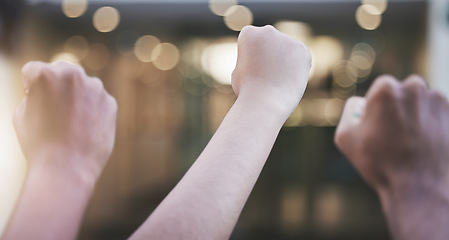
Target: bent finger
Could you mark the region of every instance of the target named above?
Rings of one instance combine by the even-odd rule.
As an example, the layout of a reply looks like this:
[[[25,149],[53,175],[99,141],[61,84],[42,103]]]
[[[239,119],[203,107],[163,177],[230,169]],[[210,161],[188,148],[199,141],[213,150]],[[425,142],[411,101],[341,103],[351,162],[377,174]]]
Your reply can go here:
[[[366,102],[365,98],[361,97],[351,97],[346,103],[339,123],[337,127],[335,135],[334,140],[336,144],[343,152],[347,152],[347,146],[350,145],[353,140],[353,133],[357,127],[359,125],[364,114]]]

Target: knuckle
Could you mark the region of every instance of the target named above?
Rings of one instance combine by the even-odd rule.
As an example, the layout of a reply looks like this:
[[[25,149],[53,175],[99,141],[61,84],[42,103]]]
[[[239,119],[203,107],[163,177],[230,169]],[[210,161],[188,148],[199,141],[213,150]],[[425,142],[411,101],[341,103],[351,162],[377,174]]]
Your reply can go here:
[[[34,70],[35,72],[36,70],[35,74],[36,78],[32,80],[35,82],[42,82],[51,79],[51,77],[54,73],[53,69],[47,65],[42,65],[42,66]]]
[[[426,91],[427,89],[427,87],[425,81],[420,77],[416,75],[414,75],[409,77],[405,80],[405,81],[402,86],[403,91],[404,91],[409,94],[417,95],[422,93]]]
[[[378,88],[376,96],[388,99],[390,99],[398,97],[397,84],[396,79],[390,75],[383,75],[376,79],[375,85],[376,84]]]

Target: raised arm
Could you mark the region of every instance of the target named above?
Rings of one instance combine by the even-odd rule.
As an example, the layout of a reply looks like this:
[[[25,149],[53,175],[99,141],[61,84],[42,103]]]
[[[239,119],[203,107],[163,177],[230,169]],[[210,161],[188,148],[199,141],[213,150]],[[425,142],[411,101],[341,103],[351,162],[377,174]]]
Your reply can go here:
[[[297,105],[306,87],[311,60],[309,51],[305,45],[279,32],[270,26],[260,28],[254,27],[245,27],[240,34],[238,41],[239,52],[237,64],[232,77],[232,86],[238,97],[217,131],[200,156],[178,184],[137,231],[132,235],[131,239],[228,239],[237,221],[241,211],[261,171],[282,125]]]
[[[364,178],[378,193],[393,237],[397,240],[420,240],[424,239],[441,240],[449,239],[449,189],[449,103],[442,94],[428,89],[424,80],[418,76],[411,76],[404,83],[400,83],[391,76],[383,76],[378,78],[370,89],[365,98],[353,98],[348,100],[340,123],[335,136],[336,144],[349,158]]]
[[[75,239],[87,203],[94,188],[95,183],[110,155],[113,147],[117,106],[115,101],[104,89],[100,80],[86,76],[83,69],[77,66],[65,63],[47,64],[39,62],[31,62],[24,66],[23,73],[26,96],[18,108],[14,117],[14,125],[23,151],[28,161],[28,173],[20,199],[3,238],[8,240],[33,239]]]

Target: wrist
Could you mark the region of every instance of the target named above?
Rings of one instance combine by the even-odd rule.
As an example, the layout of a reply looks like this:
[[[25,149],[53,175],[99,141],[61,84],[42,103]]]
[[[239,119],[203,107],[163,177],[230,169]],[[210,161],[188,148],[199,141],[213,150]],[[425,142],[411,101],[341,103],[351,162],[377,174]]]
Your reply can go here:
[[[265,93],[259,90],[247,91],[241,90],[237,98],[237,102],[248,107],[252,111],[259,111],[265,114],[268,114],[277,118],[283,123],[285,122],[297,106],[299,101],[295,99],[290,101],[283,100],[284,97],[280,98],[275,98],[269,93]]]
[[[393,209],[400,205],[407,205],[411,204],[418,207],[421,204],[430,204],[434,201],[438,202],[443,201],[449,203],[449,187],[448,181],[444,178],[438,178],[428,174],[420,173],[416,173],[400,174],[394,175],[387,185],[375,187],[383,206],[384,211],[386,214],[391,213]]]
[[[100,175],[89,166],[94,163],[94,159],[90,156],[86,155],[79,151],[58,145],[47,145],[31,156],[29,157],[28,176],[46,176],[44,177],[56,181],[58,181],[62,184],[70,185],[77,188],[82,188],[88,191],[93,191],[94,187],[99,176]]]

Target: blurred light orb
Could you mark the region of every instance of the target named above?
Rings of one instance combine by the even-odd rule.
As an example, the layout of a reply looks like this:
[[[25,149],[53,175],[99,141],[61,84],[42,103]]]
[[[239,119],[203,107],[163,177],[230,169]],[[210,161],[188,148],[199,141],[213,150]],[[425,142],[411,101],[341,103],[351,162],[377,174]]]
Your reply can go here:
[[[110,32],[112,31],[119,25],[120,21],[120,16],[119,11],[115,8],[108,6],[107,6],[97,9],[93,16],[93,24],[97,31],[102,32]]]
[[[158,56],[156,55],[160,54],[160,52],[155,54],[154,57],[152,53],[155,48],[161,43],[159,39],[157,37],[150,35],[144,35],[137,40],[134,46],[134,53],[138,60],[142,62],[151,62],[155,60]]]
[[[336,126],[337,125],[343,111],[345,103],[346,102],[342,100],[337,98],[333,98],[329,100],[328,101],[325,106],[324,113],[325,117],[330,125]]]
[[[233,6],[237,5],[237,0],[209,0],[209,9],[216,15],[221,16],[225,16],[226,10]]]
[[[373,66],[376,59],[376,53],[374,49],[369,44],[365,43],[357,43],[353,48],[351,53],[350,60],[358,69],[358,73],[359,81],[360,83],[363,77],[364,78],[368,77],[371,72]]]
[[[387,4],[387,0],[362,0],[362,5],[370,5],[374,7],[375,8],[369,8],[368,11],[369,11],[373,14],[378,15],[382,14],[386,11],[388,3]]]
[[[170,43],[161,43],[156,46],[153,50],[151,56],[152,59],[154,59],[153,63],[158,69],[166,71],[171,69],[175,67],[178,63],[180,59],[180,53],[177,47],[174,45]]]
[[[373,47],[370,44],[362,42],[358,42],[352,49],[352,53],[363,52],[367,54],[374,62],[375,59],[377,54]]]
[[[52,63],[55,62],[60,62],[58,61],[70,63],[72,64],[76,64],[79,65],[80,62],[78,58],[73,54],[65,52],[61,52],[56,54],[51,58],[50,62]]]
[[[280,21],[275,23],[274,26],[276,29],[298,40],[308,43],[313,34],[312,29],[309,24],[303,22],[295,21],[291,21],[283,20],[285,21]]]
[[[64,15],[70,18],[76,18],[81,16],[86,12],[88,4],[87,0],[63,0],[61,5]]]
[[[377,8],[371,5],[363,5],[359,6],[356,12],[356,20],[359,26],[367,30],[373,30],[377,29],[380,25],[382,21],[382,16],[379,14],[375,14],[377,10]]]
[[[317,36],[310,41],[309,48],[311,53],[312,59],[312,66],[310,72],[310,82],[311,86],[315,84],[320,84],[324,80],[325,80],[332,68],[336,65],[338,61],[342,59],[344,55],[344,50],[343,45],[340,40],[334,37],[330,36]]]
[[[136,42],[140,36],[141,35],[137,32],[133,30],[128,29],[121,32],[119,34],[116,38],[115,43],[116,48],[119,53],[123,56],[130,56],[134,54],[133,50]]]
[[[253,15],[250,9],[244,6],[240,5],[236,5],[227,9],[225,13],[224,20],[226,26],[230,29],[234,31],[241,31],[242,28],[253,23]]]
[[[237,40],[231,42],[227,42],[212,44],[205,48],[202,54],[201,60],[201,64],[204,71],[214,78],[214,80],[223,85],[231,85],[231,77],[232,73],[235,68],[237,60]]]
[[[337,64],[333,70],[333,74],[334,82],[340,87],[345,88],[349,88],[357,82],[358,76],[358,70],[354,63],[350,61],[341,60]]]
[[[374,62],[373,59],[367,53],[359,51],[360,52],[355,52],[352,54],[350,59],[358,69],[365,70],[367,70],[371,68]]]
[[[66,40],[63,47],[63,51],[74,55],[77,59],[82,60],[88,55],[89,51],[89,46],[88,42],[85,37],[79,35],[75,35]]]
[[[100,43],[95,43],[90,45],[90,50],[88,55],[83,61],[83,65],[87,68],[94,71],[98,71],[106,67],[109,62],[110,58],[110,54],[109,50],[104,44]]]

